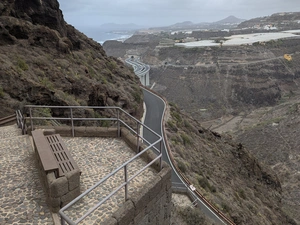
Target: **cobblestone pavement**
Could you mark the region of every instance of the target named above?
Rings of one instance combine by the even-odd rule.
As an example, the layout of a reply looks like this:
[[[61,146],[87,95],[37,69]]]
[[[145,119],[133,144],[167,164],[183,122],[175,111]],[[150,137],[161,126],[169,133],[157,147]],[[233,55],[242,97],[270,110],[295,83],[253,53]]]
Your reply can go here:
[[[81,179],[81,192],[83,192],[99,181],[108,174],[134,156],[135,154],[125,143],[122,139],[106,138],[63,138],[70,151],[82,172]],[[122,169],[112,177],[105,182],[65,212],[69,217],[75,220],[81,216],[96,203],[104,198],[124,181],[124,170]],[[124,202],[124,196],[125,190],[123,187],[120,191],[100,207],[80,224],[103,224],[103,221],[121,206]],[[130,182],[128,190],[128,196],[133,195],[135,192],[140,190],[158,174],[153,168],[148,168],[134,180]],[[128,166],[128,179],[136,172],[145,166],[146,164],[142,159],[138,158]]]
[[[53,224],[52,216],[46,204],[44,192],[42,188],[37,167],[36,162],[30,140],[28,136],[21,136],[21,131],[14,125],[0,128],[0,136],[1,140],[0,147],[0,224],[5,225],[32,224],[36,225],[43,224]]]
[[[41,184],[36,160],[29,136],[25,135],[21,136],[21,132],[15,125],[0,128],[0,225],[16,225],[23,224],[46,225],[54,223],[50,212],[46,203],[46,197]],[[82,172],[81,179],[81,193],[89,188],[112,171],[134,156],[135,154],[125,143],[122,139],[106,138],[63,138],[70,151]],[[103,198],[124,181],[124,171],[123,169],[97,188],[67,211],[67,215],[71,218],[75,220],[85,213],[90,207]],[[85,221],[79,224],[100,224],[120,206],[124,203],[124,187],[120,191],[88,217]],[[153,168],[149,168],[140,175],[129,184],[128,193],[129,197],[141,189],[156,176],[157,172]],[[137,171],[147,164],[140,158],[129,164],[128,169],[128,176],[129,178]]]

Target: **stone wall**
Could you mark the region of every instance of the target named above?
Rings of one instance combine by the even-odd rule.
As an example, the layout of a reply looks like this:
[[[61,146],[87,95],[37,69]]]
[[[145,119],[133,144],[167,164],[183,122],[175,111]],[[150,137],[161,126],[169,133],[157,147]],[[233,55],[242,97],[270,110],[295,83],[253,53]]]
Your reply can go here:
[[[162,164],[162,169],[157,175],[154,180],[150,181],[148,186],[145,186],[141,192],[137,193],[133,196],[129,196],[129,198],[119,210],[112,215],[104,224],[109,225],[170,225],[171,209],[172,184],[171,181],[171,169],[169,165],[164,162]],[[137,142],[135,137],[126,129],[121,129],[121,137],[133,150],[137,150]],[[156,156],[152,151],[148,151],[141,156],[147,162],[151,162]],[[155,169],[159,171],[160,166],[159,161],[152,164]],[[139,151],[144,150],[147,146],[141,143],[140,142]]]
[[[48,204],[51,208],[53,212],[57,212],[61,209],[60,208],[64,206],[80,195],[80,172],[79,170],[75,170],[68,173],[64,176],[62,177],[56,178],[54,172],[48,173],[46,176],[45,189],[46,187],[47,198]]]
[[[157,177],[146,187],[140,192],[135,194],[134,196],[129,196],[129,198],[111,217],[106,220],[104,224],[109,225],[170,225],[171,209],[171,197],[172,193],[171,182],[171,171],[170,167],[166,164],[164,164],[164,168],[160,171]]]

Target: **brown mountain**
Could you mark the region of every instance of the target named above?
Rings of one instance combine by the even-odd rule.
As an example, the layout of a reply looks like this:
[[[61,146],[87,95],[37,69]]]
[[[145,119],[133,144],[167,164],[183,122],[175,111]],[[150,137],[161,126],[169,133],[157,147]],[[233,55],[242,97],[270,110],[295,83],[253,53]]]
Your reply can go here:
[[[230,16],[229,16],[219,21],[213,23],[224,24],[238,24],[244,21],[245,21],[245,19],[241,19],[236,17],[232,15]]]

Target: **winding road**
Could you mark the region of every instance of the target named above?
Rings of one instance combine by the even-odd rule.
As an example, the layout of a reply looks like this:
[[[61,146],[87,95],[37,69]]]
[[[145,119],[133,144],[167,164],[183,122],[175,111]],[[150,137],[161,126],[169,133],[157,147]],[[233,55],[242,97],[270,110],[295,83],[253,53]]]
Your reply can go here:
[[[163,117],[166,106],[164,100],[159,97],[146,89],[143,89],[144,97],[144,101],[146,105],[146,113],[145,117],[144,124],[163,137],[164,137],[163,133],[162,122]],[[209,217],[217,224],[229,224],[221,218],[208,206],[196,195],[194,194],[193,190],[189,187],[187,185],[176,171],[171,161],[166,148],[165,140],[163,140],[162,152],[163,160],[169,164],[172,168],[172,187],[181,184],[181,186],[186,188],[195,199],[196,199],[198,207]],[[146,129],[143,130],[143,135],[145,139],[152,143],[156,141],[157,137],[152,134]],[[158,148],[159,150],[159,146],[155,146]]]
[[[159,97],[157,96],[145,89],[143,89],[144,96],[144,100],[146,105],[146,114],[144,124],[163,137],[162,132],[162,117],[164,113],[165,108],[165,104],[163,100]],[[157,140],[157,136],[150,132],[146,129],[144,127],[143,133],[144,137],[151,143],[153,143]],[[169,165],[173,165],[172,164],[168,155],[166,149],[164,141],[163,140],[162,150],[162,154],[163,160],[169,164]],[[175,173],[174,168],[172,171],[172,183],[182,183],[181,178],[180,180],[179,175]],[[159,145],[155,146],[159,149]]]

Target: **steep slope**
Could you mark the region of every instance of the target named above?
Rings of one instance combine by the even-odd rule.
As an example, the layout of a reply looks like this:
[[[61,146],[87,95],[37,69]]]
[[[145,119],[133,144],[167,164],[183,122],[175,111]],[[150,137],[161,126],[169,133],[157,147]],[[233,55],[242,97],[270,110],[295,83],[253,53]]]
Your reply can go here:
[[[252,154],[256,156],[258,160],[273,168],[279,178],[282,185],[283,196],[282,203],[284,209],[286,213],[296,220],[299,225],[300,221],[300,217],[299,213],[300,209],[300,182],[299,165],[300,159],[299,154],[300,150],[299,143],[299,137],[300,133],[299,128],[300,119],[299,118],[300,102],[299,97],[291,93],[290,97],[284,100],[283,103],[272,108],[268,107],[253,111],[251,114],[245,115],[239,123],[232,127],[234,129],[226,130],[238,141],[243,143]]]
[[[176,105],[171,104],[170,116],[167,122],[167,134],[174,158],[179,168],[183,173],[202,194],[237,224],[296,224],[294,220],[287,216],[283,210],[282,197],[282,187],[277,177],[272,170],[257,161],[242,144],[237,144],[228,137],[205,129],[196,121],[180,113]]]
[[[36,0],[25,1],[19,0],[12,1],[6,0],[0,2],[0,103],[2,107],[0,115],[1,117],[26,104],[59,105],[96,105],[100,106],[113,105],[120,106],[136,117],[140,117],[142,113],[142,93],[139,87],[139,82],[132,70],[125,67],[123,63],[106,55],[101,45],[88,38],[65,22],[57,0],[42,1]]]

